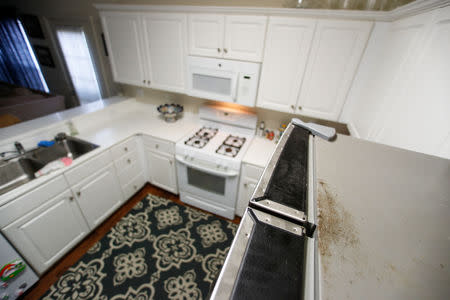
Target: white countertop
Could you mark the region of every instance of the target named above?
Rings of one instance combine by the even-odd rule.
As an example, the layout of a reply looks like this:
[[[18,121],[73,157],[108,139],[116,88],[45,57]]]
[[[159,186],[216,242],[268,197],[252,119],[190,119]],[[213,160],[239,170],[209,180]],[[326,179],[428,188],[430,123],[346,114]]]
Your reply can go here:
[[[195,128],[198,124],[198,116],[187,113],[180,119],[173,123],[169,123],[165,121],[158,114],[154,105],[140,102],[131,98],[126,100],[123,99],[102,109],[75,116],[71,118],[80,134],[75,137],[91,142],[100,146],[100,147],[78,158],[69,166],[33,180],[19,187],[0,196],[0,206],[4,205],[19,196],[35,188],[104,151],[116,144],[136,134],[144,134],[171,142],[175,142],[182,138]],[[47,126],[55,127],[57,124],[40,120],[36,120],[35,130],[39,125],[44,124],[43,129]],[[20,141],[20,136],[12,136],[12,138]],[[55,116],[48,116],[47,120],[52,120]],[[27,127],[34,123],[28,121]],[[60,123],[66,122],[59,120]]]
[[[251,164],[260,167],[265,168],[271,157],[274,150],[275,150],[277,143],[261,137],[255,137],[243,158],[243,163]]]
[[[318,183],[319,222],[318,231],[320,261],[321,259],[320,290],[322,299],[450,299],[450,160],[369,142],[346,136],[338,135],[337,141],[329,142],[320,139],[316,139],[316,171]]]

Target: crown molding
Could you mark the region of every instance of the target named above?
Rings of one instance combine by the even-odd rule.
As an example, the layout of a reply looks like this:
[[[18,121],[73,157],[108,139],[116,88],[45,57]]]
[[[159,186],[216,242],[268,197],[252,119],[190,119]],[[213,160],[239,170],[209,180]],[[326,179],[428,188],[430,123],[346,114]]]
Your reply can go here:
[[[418,14],[438,8],[450,5],[450,0],[417,0],[406,5],[397,8],[391,11],[368,11],[346,10],[308,9],[286,8],[256,7],[199,6],[189,5],[136,5],[106,4],[94,3],[93,6],[97,9],[103,11],[119,11],[142,12],[172,12],[197,13],[243,14],[277,16],[282,16],[299,17],[344,19],[378,21],[394,21],[406,17]]]

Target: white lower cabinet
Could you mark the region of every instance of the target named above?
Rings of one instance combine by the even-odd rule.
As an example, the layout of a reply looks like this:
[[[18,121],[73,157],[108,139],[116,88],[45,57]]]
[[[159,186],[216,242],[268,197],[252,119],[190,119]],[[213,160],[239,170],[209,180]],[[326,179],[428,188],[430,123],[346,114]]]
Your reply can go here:
[[[243,216],[243,215],[252,195],[263,172],[263,168],[248,164],[243,163],[241,169],[241,175],[239,185],[239,190],[238,197],[236,205],[236,215]]]
[[[109,164],[109,165],[88,177],[76,185],[72,187],[81,210],[83,213],[90,228],[93,229],[97,226],[118,208],[123,203],[123,195],[121,190],[119,181],[112,163]]]
[[[163,189],[178,195],[178,189],[175,159],[175,143],[143,135],[143,139],[144,149],[148,167],[147,170],[149,182]]]
[[[133,136],[133,137],[113,147],[111,151],[114,159],[114,163],[125,200],[128,199],[133,195],[141,188],[145,185],[146,181],[144,169],[145,167],[145,159],[143,153],[143,149],[142,142],[139,136]]]
[[[2,229],[3,232],[16,248],[22,254],[38,273],[42,274],[46,270],[89,233],[89,229],[71,191],[67,190],[28,213]]]
[[[146,152],[148,162],[149,174],[149,178],[151,183],[175,194],[178,194],[178,188],[177,183],[175,162],[173,156],[151,151],[147,147]]]

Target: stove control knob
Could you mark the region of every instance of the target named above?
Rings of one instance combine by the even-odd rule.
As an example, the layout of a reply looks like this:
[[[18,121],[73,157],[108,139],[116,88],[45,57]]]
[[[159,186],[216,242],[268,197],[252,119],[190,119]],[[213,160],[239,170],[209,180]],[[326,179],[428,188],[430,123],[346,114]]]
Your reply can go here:
[[[220,169],[221,165],[220,167],[220,164],[217,164],[216,168],[219,169]]]
[[[190,160],[193,161],[194,159],[194,157],[190,157]]]
[[[185,160],[188,160],[188,157],[190,156],[186,155],[184,156]]]
[[[228,169],[228,167],[226,166],[224,166],[224,170],[227,171]]]

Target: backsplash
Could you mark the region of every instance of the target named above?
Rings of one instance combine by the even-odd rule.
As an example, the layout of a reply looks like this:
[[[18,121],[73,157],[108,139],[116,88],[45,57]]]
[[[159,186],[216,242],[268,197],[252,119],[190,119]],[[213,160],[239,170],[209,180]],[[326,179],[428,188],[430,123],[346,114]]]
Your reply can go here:
[[[199,107],[206,104],[225,105],[230,106],[228,105],[238,106],[240,109],[256,113],[258,118],[258,126],[261,121],[265,122],[265,127],[273,130],[277,130],[281,124],[287,124],[293,118],[299,118],[306,122],[314,122],[325,125],[328,125],[334,122],[325,121],[299,115],[286,113],[254,107],[254,108],[221,102],[213,101],[181,94],[162,91],[146,88],[141,88],[129,85],[121,84],[122,93],[127,97],[133,97],[140,101],[157,105],[168,103],[174,103],[183,105],[185,112],[197,114]],[[342,126],[337,127],[338,132],[348,134],[347,130],[339,130],[340,127],[345,127],[345,125],[341,124]]]

